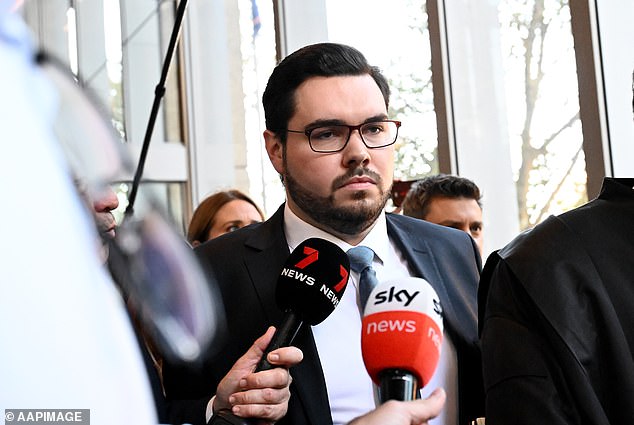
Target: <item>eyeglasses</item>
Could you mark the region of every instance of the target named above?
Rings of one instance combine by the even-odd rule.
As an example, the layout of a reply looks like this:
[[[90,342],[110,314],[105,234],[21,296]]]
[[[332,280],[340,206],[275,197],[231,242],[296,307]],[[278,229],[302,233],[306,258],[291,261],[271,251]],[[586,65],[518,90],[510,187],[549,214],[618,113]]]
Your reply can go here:
[[[389,120],[368,122],[355,126],[339,124],[314,127],[301,131],[287,129],[287,132],[303,134],[307,136],[311,148],[314,152],[323,153],[333,153],[341,151],[345,148],[349,141],[352,131],[357,130],[363,142],[367,148],[373,149],[386,147],[395,143],[398,136],[398,130],[401,125],[401,121]]]

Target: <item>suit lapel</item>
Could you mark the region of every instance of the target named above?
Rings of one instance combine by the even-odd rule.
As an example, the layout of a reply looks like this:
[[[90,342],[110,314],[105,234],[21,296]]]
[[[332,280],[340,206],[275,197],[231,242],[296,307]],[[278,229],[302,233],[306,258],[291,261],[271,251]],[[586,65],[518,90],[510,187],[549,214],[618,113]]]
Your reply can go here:
[[[261,230],[245,241],[246,251],[245,262],[254,288],[257,293],[267,318],[271,324],[279,325],[283,315],[277,304],[275,294],[278,277],[289,255],[288,243],[285,237],[283,227],[283,218],[284,204],[272,217],[261,225]],[[291,403],[303,407],[305,417],[309,419],[314,425],[319,425],[332,423],[325,381],[311,329],[309,325],[303,325],[295,339],[293,345],[301,349],[304,354],[304,360],[290,371],[294,379],[292,386],[295,390],[293,396],[298,398]]]
[[[406,222],[396,222],[393,215],[387,214],[388,232],[390,237],[398,247],[406,258],[410,267],[417,277],[423,278],[429,282],[439,296],[445,320],[457,329],[457,314],[450,294],[451,288],[447,285],[438,268],[436,260],[433,253],[425,239],[424,230],[419,227],[415,229],[410,227]]]
[[[282,220],[283,216],[283,205],[272,217],[260,226],[259,232],[255,232],[252,236],[245,241],[246,253],[244,260],[253,286],[256,292],[269,323],[277,325],[282,318],[283,314],[278,307],[275,294],[278,277],[289,254],[288,245],[284,236]]]

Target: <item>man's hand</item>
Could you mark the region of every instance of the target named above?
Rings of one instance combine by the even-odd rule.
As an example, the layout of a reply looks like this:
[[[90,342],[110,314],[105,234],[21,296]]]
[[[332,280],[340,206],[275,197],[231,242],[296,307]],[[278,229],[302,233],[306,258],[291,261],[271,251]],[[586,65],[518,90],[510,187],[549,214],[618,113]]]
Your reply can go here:
[[[423,425],[438,415],[444,405],[446,397],[444,390],[440,389],[436,389],[427,399],[410,401],[405,402],[390,400],[367,414],[353,420],[347,425],[382,425],[386,424],[397,425]]]
[[[249,350],[234,364],[232,368],[225,376],[218,386],[213,406],[214,413],[221,409],[230,409],[236,416],[261,418],[269,422],[274,422],[280,419],[286,414],[290,395],[289,387],[292,381],[288,368],[297,364],[303,359],[303,353],[297,347],[285,347],[274,350],[268,354],[267,359],[275,368],[254,373],[255,368],[261,358],[275,331],[275,327],[270,327],[264,335],[256,340]]]

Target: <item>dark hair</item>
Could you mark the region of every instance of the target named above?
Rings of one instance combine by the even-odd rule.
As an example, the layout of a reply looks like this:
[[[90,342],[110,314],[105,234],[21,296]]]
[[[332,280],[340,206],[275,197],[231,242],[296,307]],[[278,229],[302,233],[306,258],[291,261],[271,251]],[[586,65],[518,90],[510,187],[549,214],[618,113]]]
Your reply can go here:
[[[403,214],[409,216],[421,219],[425,218],[429,212],[431,200],[436,197],[455,198],[467,198],[476,200],[479,206],[482,207],[480,190],[474,182],[466,178],[450,175],[440,174],[424,178],[414,183],[408,192],[402,204]]]
[[[209,232],[213,226],[216,214],[224,205],[234,200],[242,200],[247,202],[254,206],[264,221],[264,216],[262,212],[255,202],[245,194],[237,190],[229,190],[215,193],[203,200],[195,210],[189,225],[187,235],[187,239],[191,244],[195,241],[203,242],[207,241]]]
[[[373,78],[383,95],[386,107],[388,107],[390,90],[386,79],[381,73],[378,67],[369,65],[362,53],[350,46],[333,43],[320,43],[304,47],[289,55],[278,64],[271,74],[262,98],[265,115],[266,128],[279,134],[282,142],[286,141],[288,123],[295,111],[295,91],[304,82],[313,77],[352,76],[368,74]]]

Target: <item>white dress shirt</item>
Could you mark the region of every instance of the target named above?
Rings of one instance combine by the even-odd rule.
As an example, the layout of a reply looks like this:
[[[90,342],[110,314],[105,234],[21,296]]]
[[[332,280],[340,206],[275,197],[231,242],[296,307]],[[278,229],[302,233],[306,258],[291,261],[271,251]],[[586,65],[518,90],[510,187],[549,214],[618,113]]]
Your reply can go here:
[[[358,286],[358,274],[351,271],[348,286],[340,303],[331,315],[324,322],[313,327],[313,333],[324,373],[334,425],[345,424],[375,408],[377,404],[374,388],[363,362],[361,350],[361,309],[359,305]],[[359,245],[369,246],[375,253],[373,264],[379,282],[411,275],[407,262],[401,253],[389,239],[385,213],[381,213],[374,226]],[[445,332],[439,365],[431,381],[422,391],[425,396],[441,385],[447,391],[447,400],[445,408],[439,417],[429,423],[435,425],[455,425],[457,421],[457,365],[455,349]],[[350,244],[303,221],[292,212],[287,204],[284,211],[284,230],[291,252],[303,241],[312,237],[322,238],[334,243],[345,251],[351,248]]]

